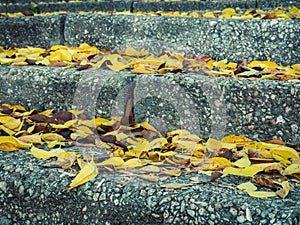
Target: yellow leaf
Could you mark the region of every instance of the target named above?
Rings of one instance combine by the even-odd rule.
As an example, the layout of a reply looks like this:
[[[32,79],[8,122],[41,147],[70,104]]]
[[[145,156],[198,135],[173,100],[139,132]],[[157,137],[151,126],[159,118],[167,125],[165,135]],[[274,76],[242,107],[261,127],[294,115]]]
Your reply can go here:
[[[290,8],[289,7],[289,12],[292,13],[296,13],[300,10],[295,6]]]
[[[285,13],[280,13],[282,14],[278,14],[277,17],[287,19],[291,19],[290,16]]]
[[[235,9],[231,8],[226,8],[222,10],[223,15],[224,14],[228,14],[232,15],[236,13]]]
[[[139,178],[141,178],[148,181],[153,182],[158,182],[159,181],[159,177],[158,176],[150,175],[139,175]]]
[[[149,151],[151,148],[151,146],[149,142],[145,139],[141,139],[141,140],[132,144],[134,145],[130,147],[133,147],[129,150],[134,150],[144,152]],[[130,140],[129,138],[128,140]]]
[[[249,63],[248,66],[248,67],[252,68],[254,67],[269,68],[276,68],[280,67],[274,62],[268,61],[253,61]]]
[[[162,171],[162,175],[163,174],[170,176],[180,176],[181,174],[181,170],[179,169],[174,169],[170,170]]]
[[[53,140],[55,141],[47,141],[46,144],[47,142],[47,147],[50,148],[54,148],[56,146],[65,146],[65,144],[67,143],[56,140]]]
[[[93,120],[93,121],[96,127],[97,127],[102,124],[109,122],[110,121],[104,118],[96,118],[94,119]]]
[[[238,19],[245,20],[250,20],[254,18],[253,15],[249,14],[248,15],[244,15],[240,16],[240,18]]]
[[[41,144],[42,142],[40,134],[36,134],[38,133],[30,135],[25,135],[17,138],[19,139],[19,140],[26,143],[37,144]]]
[[[300,64],[295,64],[291,66],[293,69],[300,72]]]
[[[138,62],[139,63],[135,63],[133,69],[132,68],[131,72],[139,74],[155,74],[156,72],[156,70],[158,66],[155,66],[147,64],[143,64]]]
[[[278,155],[285,159],[294,158],[299,158],[299,156],[298,152],[294,149],[290,147],[279,145],[274,145],[274,146],[270,148],[270,152],[274,154]]]
[[[31,145],[32,144],[25,143],[21,141],[14,137],[10,136],[0,136],[0,150],[10,152],[8,151],[13,151],[21,149],[26,149],[30,147]]]
[[[263,169],[254,165],[250,165],[252,166],[247,167],[240,169],[242,168],[238,168],[228,167],[224,168],[223,173],[225,175],[229,174],[239,176],[253,177],[254,175],[263,170]]]
[[[146,53],[147,54],[142,54],[145,52],[140,51],[142,52],[135,50],[137,49],[131,48],[126,48],[124,51],[125,54],[131,56],[137,56],[135,57],[139,56],[143,56],[148,54]]]
[[[99,52],[99,49],[97,47],[88,45],[87,43],[84,43],[80,45],[79,48],[81,50],[92,52],[97,53]]]
[[[74,178],[70,185],[69,184],[68,190],[70,190],[91,180],[97,176],[98,174],[98,169],[95,164],[94,162],[88,162],[80,171],[78,175]]]
[[[51,123],[49,124],[52,128],[57,129],[62,129],[69,128],[63,124],[53,124]]]
[[[33,146],[32,147],[30,151],[32,152],[30,152],[35,158],[40,159],[49,159],[53,157],[57,157],[55,156],[57,155],[49,151],[44,151],[46,150],[39,149]]]
[[[117,167],[122,165],[124,164],[124,160],[120,157],[112,157],[102,162],[95,164],[97,166],[106,166],[108,165],[117,166]]]
[[[20,111],[25,112],[26,110],[23,106],[19,105],[14,105],[6,104],[2,104],[2,106],[5,106],[9,108],[14,110],[15,111]]]
[[[152,165],[146,165],[148,166],[141,167],[139,170],[139,172],[148,173],[158,173],[160,172],[160,168],[158,166]]]
[[[289,175],[296,174],[300,174],[300,164],[292,164],[288,166],[282,173],[282,175]]]
[[[280,190],[276,191],[277,196],[281,197],[283,199],[287,196],[291,187],[290,186],[289,182],[288,181],[284,181],[280,184],[282,187]]]
[[[4,124],[7,123],[11,122],[12,121],[16,120],[14,117],[10,116],[0,116],[0,122]]]
[[[153,140],[150,142],[151,149],[159,148],[167,144],[168,142],[166,138],[157,138]]]
[[[227,65],[226,66],[227,62],[227,59],[222,60],[218,61],[217,61],[213,63],[213,66],[219,68],[226,69]]]
[[[83,111],[81,110],[69,110],[67,111],[75,115],[76,116],[80,115],[80,113],[81,115]]]
[[[247,167],[251,165],[251,163],[248,157],[249,156],[244,156],[246,157],[243,157],[240,159],[234,162],[233,164],[238,167],[243,168]]]
[[[144,166],[146,163],[137,158],[133,158],[128,160],[119,168],[130,168]]]
[[[73,125],[77,123],[78,120],[76,119],[72,120],[70,120],[64,123],[64,126],[68,128],[72,127]]]
[[[244,191],[248,192],[250,191],[252,192],[257,190],[257,188],[253,183],[249,182],[244,182],[246,183],[243,183],[237,186],[238,189]]]
[[[215,12],[205,12],[207,13],[203,13],[202,16],[202,17],[207,18],[216,18],[215,14],[213,13]],[[195,17],[198,17],[198,13],[197,16]]]
[[[154,127],[147,122],[143,122],[139,124],[146,129],[154,132],[160,135],[160,132]]]
[[[6,133],[11,136],[15,134],[16,134],[16,132],[10,129],[5,127],[4,125],[0,125],[0,130],[2,130]]]
[[[246,192],[252,197],[260,198],[275,197],[276,195],[276,193],[275,192],[259,191],[248,191],[250,192]]]
[[[55,46],[50,46],[52,47],[48,50],[51,51],[55,51],[61,49],[67,49],[68,47],[67,46],[59,45],[53,45]]]
[[[56,51],[55,52],[51,52],[50,55],[46,56],[46,59],[50,61],[51,62],[55,62],[62,61],[62,54],[60,52]]]
[[[39,113],[39,114],[48,116],[52,114],[53,110],[53,109],[49,110],[46,110],[42,112]]]
[[[148,152],[149,158],[150,159],[152,159],[161,160],[162,158],[169,157],[177,154],[176,153],[175,151],[171,151],[163,152],[153,151],[155,152]]]
[[[95,142],[96,147],[103,149],[111,149],[112,147],[108,144],[104,142],[99,139],[96,139]]]
[[[236,69],[237,65],[237,63],[230,62],[225,66],[228,68],[232,69]]]
[[[290,162],[289,160],[282,157],[278,155],[274,154],[272,154],[273,158],[278,161],[282,163],[283,164],[287,165],[291,164],[291,160]]]
[[[242,144],[252,142],[252,140],[244,136],[238,135],[230,135],[225,137],[220,141],[222,142],[231,143],[235,143]]]
[[[0,64],[9,64],[13,63],[14,59],[12,58],[0,58]]]
[[[31,126],[27,129],[27,131],[28,133],[32,133],[33,132],[35,128],[35,124]]]
[[[206,143],[206,147],[210,149],[218,149],[222,148],[222,143],[219,141],[215,139],[211,138],[209,138]]]
[[[177,148],[175,149],[188,150],[188,152],[192,152],[192,153],[203,146],[202,144],[199,144],[193,141],[184,141],[178,140],[180,141],[175,141],[173,142],[177,143]]]
[[[54,133],[44,133],[46,134],[42,134],[42,137],[41,135],[42,140],[47,141],[57,141],[59,142],[67,140],[62,136],[58,134]]]
[[[79,156],[79,155],[77,156],[75,152],[67,152],[61,151],[63,152],[57,153],[57,159],[56,163],[61,167],[64,169],[70,169],[76,160]]]
[[[206,166],[204,163],[203,167],[205,167],[202,169],[209,170],[220,170],[225,168],[228,167],[232,166],[232,164],[228,159],[221,157],[213,157],[208,160],[208,164]]]
[[[46,66],[50,64],[50,61],[46,58],[44,58],[44,59],[36,61],[36,63],[34,64],[41,65],[46,65]]]
[[[76,134],[81,137],[85,137],[84,138],[90,135],[94,134],[94,133],[89,127],[81,125],[81,126],[76,127]],[[75,134],[74,132],[73,134]]]

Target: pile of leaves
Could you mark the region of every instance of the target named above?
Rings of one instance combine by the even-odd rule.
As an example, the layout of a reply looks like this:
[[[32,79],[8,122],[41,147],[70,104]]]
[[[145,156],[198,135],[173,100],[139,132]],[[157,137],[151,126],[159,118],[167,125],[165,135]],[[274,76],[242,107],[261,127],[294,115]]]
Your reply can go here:
[[[126,11],[122,12],[113,11],[103,12],[100,11],[96,12],[89,12],[81,11],[76,14],[116,14],[133,15],[156,16],[176,16],[183,17],[206,18],[234,19],[244,20],[259,19],[300,19],[300,10],[296,6],[288,8],[278,7],[272,10],[250,9],[246,10],[242,10],[239,8],[226,8],[222,10],[207,11],[203,13],[199,12],[177,12],[179,11],[171,12],[165,12],[161,11],[151,12],[141,12],[143,11],[135,12]],[[63,11],[57,12],[39,13],[38,6],[37,4],[32,7],[32,11],[27,11],[16,13],[4,13],[0,14],[0,17],[4,17],[35,16],[47,16],[65,14],[70,14],[70,12]]]
[[[300,64],[296,64],[289,66],[283,66],[271,61],[253,61],[249,63],[245,60],[238,63],[234,62],[230,62],[226,59],[218,60],[205,55],[192,56],[183,52],[179,53],[167,51],[163,51],[158,56],[143,49],[139,51],[133,48],[128,48],[121,50],[112,50],[104,48],[100,50],[96,47],[84,43],[77,47],[71,47],[59,45],[55,45],[48,49],[30,47],[24,48],[17,48],[13,47],[6,49],[0,46],[0,64],[9,64],[14,66],[37,65],[67,67],[75,67],[79,70],[91,68],[104,68],[115,71],[129,70],[133,73],[142,74],[190,73],[202,71],[210,76],[226,76],[253,79],[264,79],[287,80],[300,81]]]
[[[209,180],[203,180],[196,176],[192,177],[190,182],[182,184],[175,183],[159,184],[163,188],[173,189],[191,185],[207,183],[217,181],[219,177],[229,175],[249,177],[249,181],[241,184],[236,187],[254,197],[267,197],[278,196],[285,198],[293,186],[291,181],[300,182],[300,161],[299,154],[300,148],[294,145],[287,144],[279,140],[272,140],[268,142],[255,141],[243,136],[235,135],[226,136],[221,141],[210,138],[206,141],[186,130],[176,130],[169,132],[164,136],[156,129],[146,122],[135,124],[128,124],[128,120],[124,120],[123,117],[114,117],[110,120],[102,118],[87,119],[81,111],[72,110],[53,113],[52,109],[40,112],[34,109],[28,111],[20,105],[3,104],[0,108],[0,150],[8,152],[27,148],[33,157],[44,160],[55,159],[44,165],[48,167],[58,167],[67,170],[71,169],[79,172],[68,187],[69,190],[83,184],[96,177],[99,171],[104,172],[114,172],[125,173],[135,177],[154,182],[159,182],[170,176],[179,176],[183,173],[205,174],[209,176]],[[99,151],[89,153],[87,151],[77,152],[64,151],[64,147],[71,146],[98,147]],[[45,147],[52,149],[47,151]],[[107,156],[103,156],[103,150]]]

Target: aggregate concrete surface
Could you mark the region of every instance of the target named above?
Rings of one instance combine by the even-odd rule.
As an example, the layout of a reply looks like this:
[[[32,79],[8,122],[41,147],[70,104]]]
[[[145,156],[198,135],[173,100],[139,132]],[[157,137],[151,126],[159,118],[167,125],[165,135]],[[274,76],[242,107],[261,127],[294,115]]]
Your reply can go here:
[[[287,198],[283,200],[277,197],[265,199],[252,198],[234,188],[238,184],[246,180],[231,177],[223,178],[216,183],[202,184],[196,184],[185,188],[170,190],[160,188],[158,183],[153,183],[127,177],[121,174],[111,174],[101,173],[92,181],[78,188],[69,191],[65,189],[73,179],[61,169],[42,167],[43,161],[32,158],[21,151],[10,153],[0,152],[0,225],[35,224],[98,224],[117,225],[134,224],[148,225],[169,224],[195,224],[212,225],[216,224],[275,225],[296,225],[300,223],[300,210],[298,204],[300,200],[299,187],[291,191]],[[190,177],[202,177],[198,174],[190,174],[172,178],[159,183],[188,183]]]
[[[78,71],[72,69],[32,66],[20,67],[0,66],[0,82],[1,88],[0,95],[1,103],[21,104],[29,108],[35,107],[40,110],[50,109],[65,110],[73,108],[82,109],[92,116],[108,117],[113,116],[122,116],[125,108],[126,96],[129,91],[130,83],[135,82],[134,97],[134,106],[136,122],[148,121],[156,126],[164,132],[178,128],[187,129],[204,138],[212,137],[221,138],[226,135],[234,133],[247,136],[256,139],[265,140],[276,138],[295,144],[300,144],[299,128],[300,120],[300,83],[294,82],[267,80],[261,80],[255,81],[224,77],[211,77],[201,74],[140,75],[135,75],[128,72],[114,72],[106,70],[96,70]]]
[[[228,134],[236,133],[256,139],[265,139],[278,138],[300,145],[300,83],[267,80],[255,81],[221,77],[213,78],[202,74],[170,75],[134,75],[128,72],[117,73],[100,70],[78,71],[74,69],[54,68],[33,66],[23,67],[0,66],[0,103],[21,104],[28,108],[64,110],[75,108],[84,108],[93,116],[109,117],[115,115],[122,115],[126,98],[132,84],[135,85],[134,96],[135,118],[138,122],[146,120],[155,125],[163,132],[177,128],[187,128],[205,138],[210,136],[219,137]],[[69,192],[66,188],[73,178],[65,174],[63,170],[43,167],[44,161],[32,158],[23,151],[9,153],[0,152],[0,225],[23,224],[201,224],[258,224],[295,225],[300,224],[300,209],[298,205],[300,198],[298,185],[291,191],[286,199],[273,198],[265,199],[252,198],[233,187],[243,182],[246,178],[226,177],[215,183],[193,185],[186,188],[171,190],[161,189],[157,183],[151,183],[136,179],[126,182],[132,178],[119,174],[110,174],[102,173],[92,181]],[[122,15],[59,15],[46,17],[0,18],[0,45],[8,47],[13,44],[18,47],[32,46],[47,47],[58,44],[78,45],[84,42],[101,47],[118,48],[132,46],[141,48],[145,47],[157,53],[163,50],[186,50],[192,53],[203,53],[219,59],[226,58],[233,61],[263,59],[268,56],[274,61],[285,64],[299,63],[300,31],[299,20],[271,20],[249,21],[162,17],[153,17]],[[147,3],[129,1],[59,3],[60,5],[45,0],[46,4],[38,4],[41,10],[63,9],[69,11],[102,9],[111,10],[115,9],[135,11],[176,10],[189,9],[196,10],[215,9],[224,6],[232,7],[230,1],[222,2],[212,1],[188,3],[167,2]],[[286,0],[274,1],[235,1],[232,6],[260,8],[273,8],[279,6],[299,6],[299,1]],[[19,0],[12,5],[0,5],[0,12],[30,10],[31,5]],[[165,180],[164,183],[183,183],[190,182],[189,178],[201,174],[191,174]],[[83,148],[73,147],[69,150],[83,151]]]
[[[16,20],[15,18],[2,18],[0,21],[0,46],[10,47],[13,43],[16,47],[36,46],[37,47],[49,47],[56,44],[76,46],[82,43],[86,42],[97,47],[120,48],[129,44],[133,46],[137,42],[141,42],[145,45],[150,45],[155,43],[159,49],[170,45],[176,49],[181,48],[196,54],[203,54],[220,59],[226,58],[232,61],[239,61],[245,59],[249,61],[254,60],[265,60],[269,57],[272,61],[285,64],[294,64],[300,62],[300,38],[299,40],[300,32],[299,20],[247,20],[209,19],[178,17],[166,17],[122,15],[81,15],[72,14],[68,15],[60,15],[45,17],[21,17]]]

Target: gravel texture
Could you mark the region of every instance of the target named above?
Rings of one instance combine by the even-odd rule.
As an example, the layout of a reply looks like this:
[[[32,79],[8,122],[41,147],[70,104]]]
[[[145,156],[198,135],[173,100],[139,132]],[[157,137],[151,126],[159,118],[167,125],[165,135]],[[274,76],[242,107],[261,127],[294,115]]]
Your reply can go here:
[[[148,121],[164,133],[164,132],[178,128],[187,129],[204,138],[211,137],[221,138],[226,135],[234,133],[247,136],[251,138],[264,140],[274,138],[279,138],[295,144],[300,144],[299,126],[300,122],[300,83],[268,80],[255,81],[222,77],[208,77],[201,74],[169,75],[135,75],[128,72],[117,73],[105,70],[89,70],[80,72],[70,69],[32,66],[24,67],[17,67],[1,66],[0,79],[1,90],[0,97],[2,103],[21,104],[29,108],[36,107],[40,110],[52,108],[58,110],[64,110],[72,108],[85,109],[92,116],[110,117],[123,114],[127,97],[132,90],[132,85],[135,85],[134,92],[134,106],[136,122]]]
[[[250,60],[266,60],[269,56],[273,62],[288,64],[300,63],[300,39],[297,38],[300,34],[299,20],[246,20],[206,19],[179,17],[163,17],[120,15],[72,15],[64,15],[45,17],[24,17],[16,19],[14,18],[2,18],[0,21],[0,45],[8,47],[12,44],[16,46],[27,46],[48,47],[55,44],[61,44],[75,46],[85,42],[99,47],[120,48],[127,46],[138,46],[143,47],[151,46],[159,52],[164,49],[180,49],[199,54],[204,54],[221,59],[226,58],[231,61],[240,61],[244,59]]]
[[[143,11],[147,12],[154,11],[176,11],[185,12],[191,11],[214,10],[221,10],[225,8],[233,8],[238,7],[242,9],[247,9],[256,8],[256,1],[254,0],[250,0],[248,1],[204,1],[182,2],[146,2],[148,3],[142,2],[134,2],[133,7],[133,11]]]
[[[296,38],[300,33],[299,20],[287,20],[283,21],[273,20],[249,20],[243,21],[239,20],[205,19],[178,17],[159,17],[120,15],[105,15],[101,16],[93,15],[84,16],[80,15],[69,15],[66,20],[64,34],[66,43],[73,45],[77,45],[85,41],[97,46],[104,46],[112,48],[118,48],[123,45],[130,45],[135,46],[136,41],[146,45],[151,45],[156,44],[157,48],[161,48],[172,45],[174,49],[183,49],[200,54],[204,54],[221,59],[226,58],[233,61],[239,61],[243,59],[253,60],[255,59],[266,60],[268,55],[273,61],[291,64],[300,62],[300,40]]]
[[[88,1],[82,2],[60,2],[50,1],[46,3],[38,4],[38,8],[40,12],[40,13],[47,12],[56,12],[61,11],[74,12],[87,11],[85,12],[94,11],[127,11],[132,9],[132,6],[133,2],[131,1],[125,1],[121,0],[123,1],[116,1],[96,2],[92,2]],[[22,4],[8,5],[7,7],[4,5],[0,6],[0,12],[6,12],[6,10],[9,12],[18,12],[29,11],[33,10],[30,8],[34,5],[29,3],[30,4]]]
[[[279,138],[300,145],[299,127],[300,123],[300,84],[282,81],[253,81],[222,77],[218,78],[207,77],[200,74],[157,76],[159,75],[134,75],[127,72],[116,73],[101,70],[80,72],[73,69],[42,67],[18,67],[0,66],[0,103],[22,104],[29,108],[64,110],[72,108],[86,108],[91,115],[108,117],[112,115],[122,115],[127,97],[134,85],[134,108],[137,122],[148,120],[163,132],[177,128],[187,128],[203,137],[220,137],[227,134],[236,133],[259,139]],[[102,173],[92,181],[71,191],[65,190],[72,178],[61,169],[42,167],[43,161],[32,158],[23,151],[9,153],[0,152],[0,225],[35,224],[145,224],[149,225],[162,224],[249,224],[295,225],[300,224],[300,209],[298,205],[300,197],[298,184],[284,200],[278,198],[262,199],[251,198],[247,194],[226,186],[234,187],[245,179],[230,177],[223,178],[217,183],[199,184],[176,190],[161,189],[157,184],[135,179],[128,183],[129,178],[123,175]],[[156,52],[166,49],[176,50],[182,49],[230,60],[255,59],[265,59],[268,54],[272,60],[288,64],[299,63],[299,20],[291,21],[245,21],[150,17],[82,15],[63,15],[48,17],[0,18],[0,45],[33,46],[47,47],[57,44],[77,45],[86,42],[93,45],[117,48],[124,46],[144,47]],[[284,1],[256,1],[256,7],[271,7],[299,4],[299,1]],[[104,7],[128,7],[132,10],[145,7],[145,3],[122,3],[118,2]],[[200,174],[190,174],[166,180],[162,183],[190,183],[189,178]],[[83,5],[77,3],[67,4],[63,3],[64,10],[75,11],[82,7],[99,7],[91,3]],[[168,5],[180,9],[185,3],[147,3],[147,9]],[[50,10],[56,8],[55,4],[48,3],[40,6]],[[184,6],[192,8],[202,6],[202,2]],[[209,2],[206,6],[211,7],[220,3]],[[252,1],[243,2],[238,4],[253,5]],[[81,151],[84,149],[75,147],[69,150]],[[0,11],[5,11],[6,7],[0,4]],[[9,5],[9,10],[19,6]]]
[[[61,44],[64,40],[62,34],[62,29],[63,31],[65,16],[56,16],[54,17],[33,17],[11,18],[0,18],[0,46],[4,46],[9,47],[13,45],[18,46],[25,46],[23,47],[32,46],[36,46],[51,47],[52,45]]]
[[[300,221],[300,210],[297,204],[300,200],[299,189],[298,185],[284,200],[277,198],[259,199],[249,197],[244,193],[233,188],[229,188],[226,186],[234,187],[245,180],[232,177],[223,178],[216,183],[204,184],[196,184],[185,188],[170,190],[160,188],[158,183],[151,183],[136,178],[127,183],[130,177],[116,173],[112,174],[102,173],[92,181],[78,188],[69,191],[65,190],[72,179],[65,172],[73,173],[73,171],[65,171],[55,168],[44,168],[42,165],[45,161],[33,159],[23,151],[10,153],[0,152],[0,225],[26,224],[145,224],[149,225],[160,224],[218,224],[297,225]],[[174,178],[170,178],[160,183],[190,183],[189,177],[202,177],[198,174],[190,174]],[[69,150],[83,150],[77,148]]]
[[[30,12],[33,3],[37,3],[39,7],[40,12],[61,11],[77,12],[82,11],[114,11],[112,10],[123,11],[127,10],[134,11],[147,11],[145,12],[154,11],[180,11],[184,12],[191,11],[212,10],[223,9],[229,7],[233,8],[238,7],[242,9],[253,9],[258,8],[262,9],[267,8],[275,8],[279,6],[287,7],[295,5],[299,7],[299,1],[295,0],[276,0],[272,1],[266,0],[251,0],[247,1],[243,0],[242,1],[234,0],[218,0],[210,1],[212,0],[196,1],[183,1],[171,2],[159,1],[147,2],[127,0],[117,1],[92,1],[70,2],[55,0],[45,0],[41,2],[37,0],[33,1],[25,0],[10,0],[9,4],[5,5],[5,1],[0,2],[0,12],[20,12],[29,10]]]

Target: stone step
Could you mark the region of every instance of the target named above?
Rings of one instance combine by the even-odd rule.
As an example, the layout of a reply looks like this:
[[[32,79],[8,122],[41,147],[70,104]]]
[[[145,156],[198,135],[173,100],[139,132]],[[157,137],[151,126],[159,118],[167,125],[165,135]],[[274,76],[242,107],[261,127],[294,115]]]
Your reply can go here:
[[[64,110],[73,108],[84,109],[92,116],[101,116],[106,117],[123,114],[126,97],[134,84],[134,105],[136,122],[147,120],[163,133],[178,128],[187,129],[204,138],[211,137],[218,138],[228,134],[238,134],[261,140],[276,138],[300,145],[299,127],[300,83],[281,81],[264,80],[258,81],[221,77],[209,77],[202,74],[136,75],[126,72],[117,73],[104,70],[77,71],[73,69],[32,66],[16,67],[0,65],[0,103],[21,104],[28,108]],[[58,168],[43,168],[44,161],[31,158],[22,152],[10,153],[0,152],[0,224],[108,224],[210,224],[277,224],[294,225],[300,223],[300,211],[297,204],[300,199],[298,188],[293,189],[284,201],[278,198],[262,199],[251,198],[247,194],[235,189],[236,185],[246,181],[242,178],[226,178],[220,183],[199,184],[179,189],[171,190],[161,189],[157,183],[148,183],[137,178],[130,182],[119,174],[101,174],[92,181],[71,191],[65,191],[72,179]],[[0,18],[0,45],[8,47],[12,44],[19,47],[32,46],[49,47],[56,44],[78,45],[84,42],[101,47],[120,48],[128,46],[150,49],[154,52],[165,50],[185,50],[231,60],[254,59],[265,59],[267,54],[274,61],[288,64],[299,63],[299,20],[271,20],[249,21],[121,15],[59,15],[46,17]],[[191,174],[169,179],[164,183],[190,183],[190,177],[196,174]],[[81,152],[87,148],[76,148],[69,149]]]
[[[228,7],[233,8],[238,7],[242,9],[260,9],[275,8],[280,6],[285,7],[297,6],[300,7],[300,2],[297,0],[284,0],[280,1],[256,0],[243,1],[233,0],[226,1],[222,0],[208,1],[187,1],[165,2],[166,1],[144,2],[131,0],[125,1],[86,1],[70,2],[50,0],[46,0],[41,3],[41,1],[17,0],[15,1],[9,1],[9,5],[4,1],[1,2],[0,7],[0,12],[14,12],[31,11],[34,3],[36,3],[40,12],[45,12],[66,11],[70,12],[89,11],[130,11],[134,12],[141,11],[147,12],[152,11],[178,11],[183,12],[213,10],[221,10]]]
[[[248,180],[243,178],[234,179],[226,177],[223,182],[203,184],[196,184],[183,188],[173,190],[160,188],[159,184],[144,181],[138,178],[132,179],[116,173],[107,174],[102,172],[95,179],[80,187],[67,192],[66,188],[73,178],[68,176],[63,170],[56,168],[46,168],[42,166],[45,162],[21,153],[10,153],[0,152],[0,225],[32,224],[40,225],[44,224],[59,225],[63,224],[86,225],[97,224],[115,225],[119,224],[126,225],[136,224],[141,225],[178,225],[182,224],[197,225],[235,224],[254,225],[298,225],[300,221],[300,212],[298,204],[300,200],[299,188],[292,190],[284,200],[277,197],[269,198],[254,198],[234,188],[237,185]],[[162,183],[190,183],[190,177],[204,178],[199,174],[190,174],[174,178],[170,178]]]
[[[244,20],[222,19],[211,19],[180,17],[158,16],[112,15],[99,15],[91,14],[87,15],[71,14],[67,15],[61,15],[38,17],[4,18],[0,19],[0,46],[9,47],[13,45],[17,47],[35,46],[36,47],[50,47],[53,45],[63,45],[78,46],[84,42],[101,48],[105,47],[109,48],[118,49],[128,46],[137,47],[151,46],[155,52],[161,52],[162,49],[177,50],[185,50],[197,54],[203,54],[220,59],[226,58],[231,61],[240,61],[246,58],[248,61],[257,60],[265,60],[269,58],[277,63],[290,64],[300,63],[300,39],[296,37],[300,37],[300,20]]]
[[[230,134],[237,134],[244,135],[257,140],[280,139],[295,144],[300,144],[299,130],[300,106],[300,83],[270,80],[259,80],[255,81],[224,77],[209,77],[201,73],[197,74],[151,75],[135,75],[128,72],[114,72],[106,70],[96,70],[78,71],[71,69],[33,66],[21,67],[1,66],[0,75],[1,90],[0,95],[1,103],[20,104],[30,108],[64,110],[75,108],[84,110],[93,117],[123,116],[126,98],[131,89],[131,85],[135,84],[134,93],[134,109],[136,122],[148,121],[163,133],[176,129],[187,129],[203,138],[213,137],[220,138]]]

